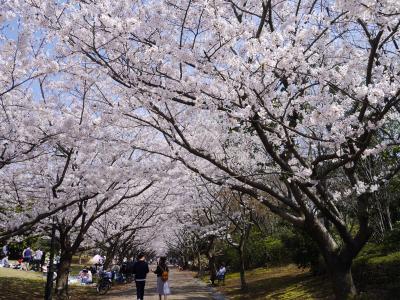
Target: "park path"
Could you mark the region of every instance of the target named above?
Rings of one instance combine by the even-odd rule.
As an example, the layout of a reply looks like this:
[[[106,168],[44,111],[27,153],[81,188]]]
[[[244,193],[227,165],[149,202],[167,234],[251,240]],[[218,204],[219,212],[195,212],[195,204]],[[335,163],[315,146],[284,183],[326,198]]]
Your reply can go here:
[[[193,273],[185,271],[179,271],[171,268],[169,276],[169,282],[172,294],[168,298],[168,300],[207,300],[211,299],[216,300],[224,300],[224,297],[216,293],[212,290],[204,283],[197,279],[193,278]],[[134,283],[114,287],[105,295],[101,297],[97,297],[96,299],[107,300],[132,300],[136,299],[136,292],[135,283]],[[150,272],[147,277],[145,291],[145,300],[158,300],[158,294],[156,294],[156,275]]]

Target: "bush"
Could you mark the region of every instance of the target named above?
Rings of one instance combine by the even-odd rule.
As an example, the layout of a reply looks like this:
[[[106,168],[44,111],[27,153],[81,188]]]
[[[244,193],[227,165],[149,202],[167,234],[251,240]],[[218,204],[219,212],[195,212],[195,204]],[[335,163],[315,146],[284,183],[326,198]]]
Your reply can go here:
[[[270,263],[274,265],[280,265],[288,262],[289,253],[288,253],[283,242],[280,238],[274,237],[270,237],[265,240],[265,248],[268,261]]]
[[[290,262],[290,255],[281,239],[278,236],[274,237],[267,237],[255,227],[251,232],[245,248],[245,263],[246,269],[251,269],[268,265],[279,265]],[[222,255],[219,259],[219,261],[224,262],[233,270],[239,270],[240,264],[238,254],[236,250],[226,245]]]
[[[391,252],[400,251],[400,224],[398,221],[394,226],[393,230],[386,234],[382,243],[381,244],[383,248],[383,250],[387,252]]]
[[[291,257],[292,261],[302,268],[310,268],[312,273],[315,275],[323,274],[326,273],[326,266],[318,248],[316,244],[308,235],[301,231],[292,230],[281,236],[283,243],[289,252]]]

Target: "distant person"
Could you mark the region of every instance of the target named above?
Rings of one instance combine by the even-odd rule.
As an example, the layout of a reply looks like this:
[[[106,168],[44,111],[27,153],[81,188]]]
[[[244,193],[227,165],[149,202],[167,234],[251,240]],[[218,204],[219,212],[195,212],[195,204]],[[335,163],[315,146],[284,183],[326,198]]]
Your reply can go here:
[[[98,273],[96,267],[94,266],[90,266],[89,269],[91,271],[92,275],[94,275]]]
[[[113,260],[112,265],[110,268],[110,270],[112,274],[112,279],[116,281],[117,282],[123,282],[123,279],[121,275],[121,269],[119,265],[117,264],[115,260]]]
[[[80,272],[78,276],[81,284],[89,284],[93,282],[93,279],[91,271],[86,267],[84,267]]]
[[[2,247],[2,251],[0,255],[0,266],[3,267],[9,267],[8,256],[9,253],[8,246],[7,244]]]
[[[16,263],[17,264],[15,264],[11,267],[14,269],[22,269],[22,264],[23,258],[19,258]]]
[[[100,272],[101,269],[102,271],[101,267],[103,264],[103,259],[101,255],[97,254],[89,261],[95,266],[96,270],[96,272]]]
[[[216,277],[219,283],[221,280],[224,284],[225,279],[226,269],[227,268],[223,265],[225,264],[222,264],[216,274]]]
[[[167,300],[167,295],[170,295],[171,293],[168,282],[169,272],[169,270],[166,261],[166,257],[160,257],[160,259],[156,269],[154,273],[157,275],[157,292],[159,295],[159,299],[161,300],[163,295],[164,296],[164,300]]]
[[[8,244],[5,244],[2,248],[2,252],[3,256],[9,256],[9,248]]]
[[[222,264],[217,272],[217,277],[220,276],[225,276],[226,270],[225,266]]]
[[[40,271],[41,269],[41,265],[43,253],[44,252],[39,249],[37,249],[33,257],[33,263],[32,261],[33,266],[36,271]]]
[[[146,278],[147,274],[149,271],[148,263],[145,260],[145,255],[141,252],[137,257],[137,261],[133,264],[132,269],[132,273],[135,274],[135,280],[137,292],[137,299],[139,300],[143,300],[144,298],[144,293]]]
[[[44,251],[42,254],[42,257],[40,261],[40,264],[41,270],[45,264],[46,257],[46,253]]]
[[[0,262],[0,266],[6,268],[10,268],[10,264],[8,260],[8,256],[4,256],[1,260]]]
[[[32,255],[33,253],[30,247],[27,247],[23,252],[22,254],[23,258],[23,263],[24,263],[22,268],[26,270],[27,272],[29,269],[29,267],[32,260]]]

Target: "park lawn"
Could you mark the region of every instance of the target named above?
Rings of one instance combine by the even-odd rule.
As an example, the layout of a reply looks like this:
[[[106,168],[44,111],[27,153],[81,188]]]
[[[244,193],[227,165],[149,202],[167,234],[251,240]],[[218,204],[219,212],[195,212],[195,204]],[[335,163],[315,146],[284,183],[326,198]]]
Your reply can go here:
[[[72,263],[70,267],[70,275],[73,276],[77,276],[81,270],[82,270],[84,266],[78,264]]]
[[[270,299],[292,300],[303,299],[322,299],[326,300],[334,298],[332,294],[332,288],[328,276],[312,276],[307,269],[300,269],[292,265],[278,267],[262,268],[246,271],[246,279],[248,286],[246,291],[240,291],[240,278],[239,273],[228,273],[225,281],[225,285],[215,287],[229,299],[237,300],[241,299],[245,300]],[[384,255],[378,255],[362,256],[357,259],[353,265],[353,274],[359,294],[358,299],[366,300],[377,299],[400,299],[400,252],[395,252]]]
[[[217,290],[226,295],[228,299],[241,299],[246,300],[255,299],[268,299],[295,300],[302,299],[302,300],[311,299],[333,299],[331,292],[331,287],[328,280],[324,277],[314,277],[306,270],[300,269],[294,265],[287,265],[287,266],[264,268],[259,268],[252,270],[246,271],[246,279],[248,286],[246,291],[240,291],[240,278],[239,273],[228,273],[225,281],[225,285],[218,286]]]
[[[18,300],[25,299],[30,300],[43,299],[44,295],[44,291],[45,281],[41,273],[37,272],[29,272],[4,268],[0,268],[0,300]],[[96,299],[96,292],[94,287],[86,286],[81,286],[71,285],[69,288],[71,299],[75,300],[92,299]]]

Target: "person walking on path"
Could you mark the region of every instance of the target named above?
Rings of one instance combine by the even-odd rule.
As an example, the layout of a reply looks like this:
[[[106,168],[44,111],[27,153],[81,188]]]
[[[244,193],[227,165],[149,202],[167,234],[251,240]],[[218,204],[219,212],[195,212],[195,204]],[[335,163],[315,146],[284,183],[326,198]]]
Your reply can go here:
[[[137,294],[137,299],[139,300],[143,300],[144,298],[144,293],[146,278],[147,274],[149,271],[148,263],[145,260],[145,255],[141,252],[137,257],[137,261],[133,264],[132,271],[133,274],[135,274],[135,279]]]
[[[159,299],[162,300],[162,296],[164,296],[164,300],[167,300],[167,295],[171,294],[171,293],[168,282],[168,277],[169,271],[168,267],[166,263],[166,257],[160,257],[160,259],[155,272],[154,272],[157,276],[157,292],[159,295]]]

